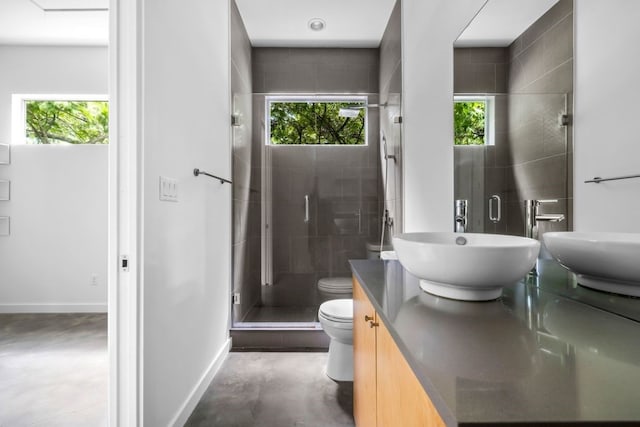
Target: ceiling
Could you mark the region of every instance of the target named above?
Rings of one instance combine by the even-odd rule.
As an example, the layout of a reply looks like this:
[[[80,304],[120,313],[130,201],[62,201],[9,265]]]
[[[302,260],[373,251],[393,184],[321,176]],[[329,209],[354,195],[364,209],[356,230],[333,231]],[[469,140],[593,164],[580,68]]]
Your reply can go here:
[[[533,23],[553,6],[559,0],[489,0],[463,32],[455,43],[455,47],[504,47],[508,46]]]
[[[108,0],[0,0],[0,44],[35,45],[108,45],[108,12],[104,9],[108,8]]]
[[[235,0],[253,46],[260,47],[268,46],[273,47],[378,47],[396,0]],[[312,31],[307,24],[314,18],[325,20],[326,26],[323,31]]]
[[[396,0],[242,0],[236,1],[253,46],[294,47],[378,47]],[[108,0],[0,0],[0,44],[73,45],[108,45]],[[455,45],[461,47],[484,46],[507,46],[559,0],[490,0],[461,35]],[[326,26],[323,31],[312,31],[307,24],[314,18],[325,20]]]

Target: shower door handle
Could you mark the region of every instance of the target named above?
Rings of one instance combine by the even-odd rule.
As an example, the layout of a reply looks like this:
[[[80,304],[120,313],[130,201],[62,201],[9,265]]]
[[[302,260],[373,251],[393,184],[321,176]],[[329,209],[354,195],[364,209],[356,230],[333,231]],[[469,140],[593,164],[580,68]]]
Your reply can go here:
[[[309,204],[309,195],[305,195],[304,197],[305,207],[304,222],[307,223],[308,223],[310,219]]]
[[[497,223],[500,222],[501,218],[501,200],[500,196],[496,195],[492,195],[489,199],[488,204],[489,202],[489,218],[493,223]],[[495,200],[497,203],[497,215],[494,216],[493,203]]]

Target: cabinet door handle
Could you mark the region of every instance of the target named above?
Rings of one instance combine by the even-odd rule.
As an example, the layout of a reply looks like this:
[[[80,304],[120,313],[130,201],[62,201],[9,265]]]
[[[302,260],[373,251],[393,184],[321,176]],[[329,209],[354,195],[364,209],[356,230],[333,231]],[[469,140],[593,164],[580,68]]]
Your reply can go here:
[[[374,317],[366,315],[364,317],[365,322],[371,321],[374,320]]]
[[[369,322],[370,324],[370,328],[378,327],[380,325],[378,324],[380,323],[371,321]]]

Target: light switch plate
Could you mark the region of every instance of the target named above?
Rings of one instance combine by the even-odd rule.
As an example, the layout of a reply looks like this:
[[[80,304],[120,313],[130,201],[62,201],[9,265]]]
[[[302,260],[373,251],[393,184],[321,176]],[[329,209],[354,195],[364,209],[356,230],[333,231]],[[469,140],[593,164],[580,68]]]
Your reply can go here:
[[[0,236],[9,236],[10,234],[10,217],[0,217]]]
[[[10,200],[10,181],[6,180],[0,180],[0,201],[6,201]]]
[[[10,146],[7,144],[0,144],[0,164],[10,164]]]
[[[178,202],[178,181],[174,179],[162,176],[160,176],[159,185],[159,199],[163,201]]]

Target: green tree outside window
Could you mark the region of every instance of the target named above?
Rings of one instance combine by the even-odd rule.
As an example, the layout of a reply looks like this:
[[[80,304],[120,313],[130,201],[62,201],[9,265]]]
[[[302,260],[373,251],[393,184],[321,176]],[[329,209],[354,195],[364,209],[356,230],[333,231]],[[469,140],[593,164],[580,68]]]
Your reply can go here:
[[[25,102],[26,106],[26,132],[27,142],[31,144],[108,144],[109,105],[107,101],[40,101],[30,100]]]
[[[486,108],[486,103],[482,101],[456,101],[454,104],[454,141],[455,145],[485,145],[485,140]]]
[[[318,145],[365,145],[365,109],[358,109],[356,117],[343,117],[339,115],[340,110],[358,105],[364,105],[364,102],[325,102],[321,101],[303,102],[279,102],[271,101],[270,106],[270,143],[276,145],[305,145],[309,144]]]

